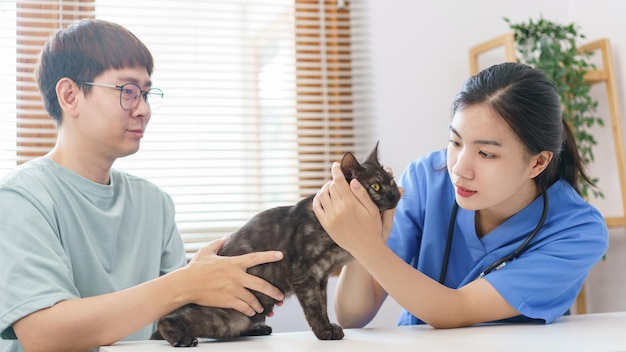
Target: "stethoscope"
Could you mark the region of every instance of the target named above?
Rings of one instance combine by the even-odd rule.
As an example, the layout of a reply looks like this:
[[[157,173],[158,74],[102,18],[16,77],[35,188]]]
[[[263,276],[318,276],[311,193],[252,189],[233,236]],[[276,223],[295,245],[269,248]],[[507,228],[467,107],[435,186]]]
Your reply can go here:
[[[529,244],[537,234],[543,225],[546,219],[548,210],[548,197],[545,191],[542,193],[543,199],[543,210],[539,221],[529,236],[524,241],[521,245],[510,254],[500,258],[494,262],[481,272],[477,278],[478,280],[493,271],[501,268],[511,261],[519,257],[527,248]],[[446,247],[445,250],[439,282],[443,284],[446,274],[449,260],[455,222],[459,205],[455,200],[453,207],[448,230]]]

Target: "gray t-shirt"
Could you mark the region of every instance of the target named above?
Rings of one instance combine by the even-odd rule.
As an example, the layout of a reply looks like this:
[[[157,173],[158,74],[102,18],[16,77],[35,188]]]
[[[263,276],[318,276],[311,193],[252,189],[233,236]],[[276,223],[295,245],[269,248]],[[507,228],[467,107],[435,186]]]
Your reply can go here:
[[[149,181],[112,169],[110,185],[102,185],[91,181],[63,167],[46,157],[40,157],[17,168],[0,181],[0,326],[1,338],[9,340],[0,340],[0,351],[22,351],[11,326],[14,322],[36,311],[50,307],[63,300],[100,295],[121,290],[158,277],[185,265],[186,261],[183,244],[175,222],[175,209],[171,197]],[[154,327],[152,323],[125,339],[148,339]]]

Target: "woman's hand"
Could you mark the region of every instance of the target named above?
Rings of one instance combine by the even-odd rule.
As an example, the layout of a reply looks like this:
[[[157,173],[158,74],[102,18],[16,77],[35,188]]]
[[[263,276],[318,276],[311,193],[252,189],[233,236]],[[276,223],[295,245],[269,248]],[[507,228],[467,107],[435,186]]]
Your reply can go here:
[[[383,228],[380,211],[370,198],[367,192],[355,178],[348,184],[338,163],[334,163],[331,169],[332,179],[323,186],[314,198],[313,203],[313,210],[321,224],[335,242],[340,246],[348,251],[356,257],[358,252],[369,247],[373,242],[384,243]],[[388,221],[389,215],[383,217]],[[390,224],[384,224],[390,229]]]
[[[280,290],[261,278],[247,273],[248,268],[261,264],[279,261],[283,258],[283,253],[278,251],[255,252],[243,255],[230,257],[216,255],[227,239],[223,238],[212,242],[208,245],[200,249],[187,266],[183,270],[188,270],[191,274],[192,280],[189,284],[193,289],[192,302],[200,305],[234,309],[249,316],[263,312],[263,306],[249,290],[258,291],[271,297],[280,302],[285,298]]]

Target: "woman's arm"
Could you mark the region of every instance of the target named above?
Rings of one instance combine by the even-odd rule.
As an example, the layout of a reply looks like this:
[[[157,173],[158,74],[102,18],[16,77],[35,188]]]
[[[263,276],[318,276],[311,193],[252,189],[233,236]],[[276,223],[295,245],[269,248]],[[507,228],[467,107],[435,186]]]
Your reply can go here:
[[[374,317],[387,297],[387,293],[363,266],[357,261],[353,261],[343,267],[339,277],[335,293],[335,308],[336,316],[340,325],[345,328],[358,328],[363,327],[369,323]],[[395,208],[383,212],[381,225],[384,240],[386,241],[390,234],[395,212]],[[389,169],[388,172],[393,173]]]
[[[332,167],[333,180],[322,187],[313,201],[313,209],[324,228],[338,245],[350,252],[370,275],[404,308],[427,323],[438,328],[447,328],[465,326],[488,321],[511,317],[518,314],[491,285],[484,279],[477,280],[459,289],[447,288],[413,268],[394,253],[386,244],[387,230],[383,230],[382,222],[378,210],[360,184],[356,182],[347,183],[338,165]],[[342,314],[342,321],[362,322],[368,316],[346,309]],[[338,303],[345,304],[345,298]],[[351,311],[354,317],[347,316]],[[344,309],[338,306],[338,311]]]
[[[232,308],[250,316],[263,311],[263,307],[248,289],[259,291],[280,301],[284,298],[278,289],[262,279],[246,273],[247,268],[264,263],[273,262],[282,259],[282,253],[273,251],[253,253],[235,257],[226,257],[215,255],[226,240],[218,240],[201,249],[191,262],[185,267],[160,277],[133,287],[113,293],[92,297],[62,301],[49,308],[40,310],[21,319],[12,326],[25,351],[84,351],[112,343],[151,323],[182,305],[189,303],[226,308]]]
[[[358,328],[363,327],[369,323],[379,310],[387,295],[383,288],[379,285],[358,261],[354,261],[344,266],[340,274],[335,293],[335,311],[338,322],[343,328]]]
[[[436,328],[453,328],[512,317],[519,314],[491,285],[486,279],[480,279],[458,289],[448,288],[415,269],[401,259],[386,246],[380,246],[369,251],[360,251],[355,256],[380,284],[398,303],[412,314]]]

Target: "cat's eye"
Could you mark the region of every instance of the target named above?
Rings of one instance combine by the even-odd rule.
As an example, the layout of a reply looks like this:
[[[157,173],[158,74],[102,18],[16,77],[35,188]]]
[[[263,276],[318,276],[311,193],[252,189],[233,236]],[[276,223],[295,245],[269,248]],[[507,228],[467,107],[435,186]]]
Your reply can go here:
[[[373,190],[377,192],[380,191],[381,188],[380,185],[381,184],[375,183],[370,186]]]

